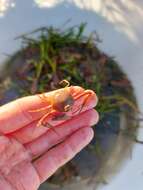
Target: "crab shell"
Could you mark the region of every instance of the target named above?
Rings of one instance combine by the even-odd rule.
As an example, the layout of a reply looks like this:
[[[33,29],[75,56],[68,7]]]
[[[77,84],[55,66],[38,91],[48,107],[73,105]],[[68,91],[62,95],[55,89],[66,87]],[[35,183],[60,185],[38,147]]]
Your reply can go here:
[[[71,94],[70,92],[70,88],[63,88],[61,89],[60,89],[56,91],[52,101],[53,109],[56,110],[60,112],[66,112],[72,109],[72,107],[74,103],[74,99]]]

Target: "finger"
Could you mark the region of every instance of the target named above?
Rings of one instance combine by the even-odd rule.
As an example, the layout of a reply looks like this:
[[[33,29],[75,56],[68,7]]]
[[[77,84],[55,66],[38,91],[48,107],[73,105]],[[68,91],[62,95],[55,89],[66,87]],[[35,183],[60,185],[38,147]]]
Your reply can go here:
[[[33,95],[35,96],[29,96],[22,98],[19,99],[9,103],[3,106],[1,106],[0,111],[0,132],[6,134],[15,131],[20,128],[24,127],[24,126],[29,124],[35,120],[39,119],[46,111],[32,113],[28,111],[33,110],[46,106],[48,106],[48,102],[44,101],[37,95]],[[85,91],[81,87],[75,86],[74,85],[72,93],[76,93],[75,92],[79,93]],[[46,93],[47,99],[50,99],[53,95],[55,91],[50,91],[52,92]]]
[[[77,116],[61,125],[54,127],[54,132],[52,129],[47,131],[47,133],[46,133],[34,141],[27,144],[25,146],[32,156],[34,158],[44,153],[50,148],[54,146],[60,142],[63,141],[64,138],[70,135],[76,131],[84,126],[92,126],[96,124],[98,120],[98,115],[96,111],[94,110],[90,110],[88,111],[83,113]]]
[[[37,121],[33,121],[33,122],[29,124],[23,128],[20,129],[16,131],[11,134],[9,135],[11,135],[17,139],[19,141],[24,144],[25,143],[31,142],[32,141],[45,133],[48,129],[49,128],[43,127],[36,127],[37,123],[39,122]],[[97,103],[97,99],[95,95],[95,93],[93,93],[93,94],[90,98],[88,102],[88,106],[87,104],[81,111],[81,113],[88,110],[93,109],[91,108],[95,107],[96,103]],[[54,120],[53,122],[52,117],[53,116],[49,116],[46,121],[48,123],[52,126],[56,126],[65,122],[67,122],[64,120]],[[77,108],[81,103],[81,99],[77,101],[76,106]],[[77,112],[73,114],[72,113],[66,114],[69,115],[71,117],[72,114],[72,117],[77,114]],[[77,109],[76,107],[75,109]]]
[[[84,128],[83,128],[74,133],[71,137],[68,138],[62,143],[49,151],[33,163],[35,168],[37,171],[39,175],[42,184],[42,182],[43,182],[54,173],[57,169],[63,165],[71,159],[89,143],[93,137],[93,129],[88,127]]]

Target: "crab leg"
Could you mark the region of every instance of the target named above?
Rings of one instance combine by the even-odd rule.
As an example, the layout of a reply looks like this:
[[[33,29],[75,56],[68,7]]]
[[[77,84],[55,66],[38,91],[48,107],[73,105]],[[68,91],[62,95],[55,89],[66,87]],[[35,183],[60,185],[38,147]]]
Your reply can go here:
[[[48,109],[51,109],[53,107],[50,105],[37,109],[33,110],[29,110],[29,112],[37,112],[44,111]]]
[[[89,90],[85,91],[82,93],[74,97],[74,99],[75,101],[79,99],[84,96],[86,96],[84,99],[84,100],[80,108],[79,108],[72,114],[76,114],[74,113],[79,112],[80,113],[83,108],[91,95],[93,95],[93,92],[91,91],[87,91]]]
[[[47,117],[53,114],[53,113],[57,113],[56,112],[55,110],[52,111],[47,113],[39,120],[37,125],[38,127],[42,126],[46,127],[47,124],[49,125],[49,128],[53,126],[52,125],[48,123],[47,122],[46,125],[43,123]]]
[[[55,113],[57,112],[54,110],[53,111],[44,115],[39,121],[37,125],[38,127],[43,126],[41,127],[46,127],[54,131],[55,134],[56,132],[56,135],[59,135],[52,125],[51,124],[47,122],[46,124],[42,123],[46,120],[47,117],[54,114]]]

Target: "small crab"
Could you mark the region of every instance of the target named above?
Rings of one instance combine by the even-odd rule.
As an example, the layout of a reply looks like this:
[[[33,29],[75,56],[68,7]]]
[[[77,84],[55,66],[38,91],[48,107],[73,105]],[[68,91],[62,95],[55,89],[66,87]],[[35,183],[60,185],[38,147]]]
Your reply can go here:
[[[88,99],[93,93],[93,92],[89,90],[85,90],[85,91],[79,94],[74,93],[74,94],[71,93],[72,87],[71,89],[72,85],[69,89],[70,84],[68,81],[64,80],[63,79],[60,83],[61,85],[65,84],[65,87],[57,90],[54,92],[53,90],[53,95],[50,97],[48,97],[44,94],[43,94],[39,96],[42,100],[43,101],[48,103],[48,106],[46,106],[42,108],[34,110],[29,111],[32,112],[38,112],[42,111],[47,110],[47,113],[43,116],[42,116],[37,125],[37,126],[52,127],[51,124],[50,124],[46,122],[48,117],[51,116],[53,120],[65,120],[69,118],[70,118],[67,114],[67,112],[71,111],[73,115],[74,114],[77,112],[80,113],[83,108],[85,105]],[[76,110],[76,111],[72,112],[73,106],[76,100],[84,96],[82,105],[79,106],[81,107]]]

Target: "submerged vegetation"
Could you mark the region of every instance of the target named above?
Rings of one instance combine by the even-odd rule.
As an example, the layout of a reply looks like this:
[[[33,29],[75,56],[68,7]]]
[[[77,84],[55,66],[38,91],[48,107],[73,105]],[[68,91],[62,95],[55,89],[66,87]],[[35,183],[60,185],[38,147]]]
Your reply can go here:
[[[136,112],[139,112],[131,96],[132,88],[129,81],[120,69],[113,58],[109,57],[98,49],[97,46],[98,42],[100,41],[96,33],[92,33],[88,38],[83,35],[85,28],[85,24],[81,24],[80,26],[76,27],[72,27],[64,31],[59,30],[52,27],[46,28],[47,27],[40,28],[28,34],[19,37],[22,41],[23,47],[21,51],[24,57],[24,66],[17,70],[17,76],[14,76],[14,78],[19,80],[24,79],[24,83],[20,83],[20,89],[18,85],[18,89],[21,95],[27,95],[36,93],[40,93],[58,88],[59,82],[64,79],[68,80],[72,85],[79,85],[85,88],[89,88],[95,91],[99,98],[99,103],[97,109],[101,115],[103,115],[114,110],[118,110],[121,111],[122,107],[126,106],[132,109]]]

